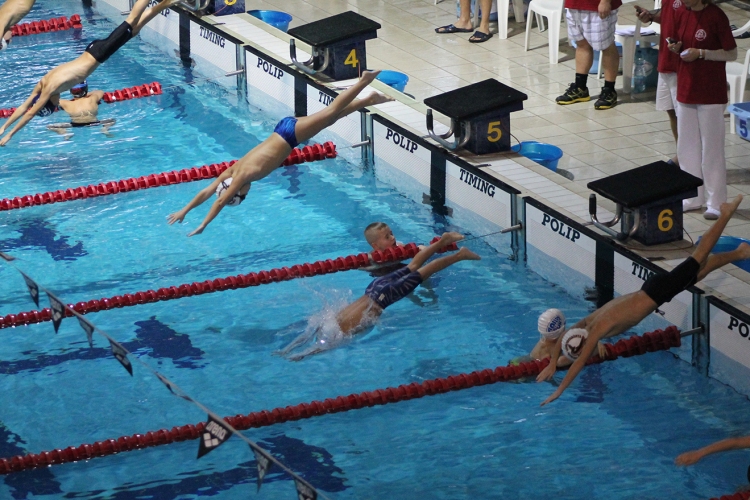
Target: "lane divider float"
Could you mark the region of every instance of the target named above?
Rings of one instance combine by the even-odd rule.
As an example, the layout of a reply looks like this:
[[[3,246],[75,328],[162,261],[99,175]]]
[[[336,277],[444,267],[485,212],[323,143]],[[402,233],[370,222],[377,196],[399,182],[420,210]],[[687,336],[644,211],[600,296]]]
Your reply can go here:
[[[62,31],[73,29],[82,29],[82,27],[80,15],[76,14],[69,19],[64,16],[47,20],[29,22],[27,23],[17,24],[11,28],[12,36],[24,36],[49,32]]]
[[[161,95],[163,92],[161,84],[158,82],[154,82],[147,84],[139,85],[109,92],[105,92],[102,98],[103,101],[109,104],[126,100],[151,96],[156,95]],[[0,109],[0,118],[8,118],[15,112],[17,108]]]
[[[11,198],[0,199],[0,211],[5,211],[39,205],[49,204],[108,195],[132,191],[213,178],[217,177],[238,160],[232,161],[155,174],[85,186],[80,186],[73,188]],[[315,144],[293,149],[289,156],[283,161],[282,166],[286,166],[308,162],[312,162],[337,157],[336,145],[329,141],[323,144]]]
[[[154,290],[140,291],[133,294],[116,295],[110,298],[106,297],[67,305],[81,315],[88,313],[161,301],[173,300],[190,296],[261,285],[270,283],[355,269],[369,266],[373,263],[383,263],[397,261],[413,257],[419,250],[415,242],[406,245],[389,248],[383,251],[376,250],[369,254],[364,253],[309,263],[244,274],[161,288]],[[0,329],[50,321],[52,317],[50,308],[45,308],[40,311],[35,310],[0,316]],[[72,317],[73,313],[66,309],[66,317]]]
[[[532,361],[513,366],[504,366],[463,374],[381,389],[278,408],[223,418],[233,427],[240,431],[329,414],[420,398],[478,386],[510,381],[538,375],[549,363],[549,358],[539,361]],[[177,442],[201,438],[205,422],[187,425],[116,438],[81,445],[0,459],[0,474],[7,474],[35,468],[61,464]],[[590,359],[586,365],[596,364],[622,357],[629,357],[681,346],[680,332],[675,326],[622,340],[614,344],[606,344],[607,354],[603,359],[597,356]]]

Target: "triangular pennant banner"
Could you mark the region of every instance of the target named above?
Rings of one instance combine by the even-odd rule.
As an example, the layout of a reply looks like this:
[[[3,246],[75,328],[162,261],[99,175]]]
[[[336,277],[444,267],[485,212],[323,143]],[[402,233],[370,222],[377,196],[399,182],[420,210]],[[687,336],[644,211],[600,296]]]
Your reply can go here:
[[[162,382],[171,393],[181,398],[187,400],[185,401],[193,402],[192,398],[186,395],[178,394],[173,390],[172,383],[162,375],[157,372],[156,375],[158,379]]]
[[[9,262],[15,260],[15,257],[3,252],[0,252],[0,258],[1,258]]]
[[[221,445],[233,434],[225,422],[214,419],[213,417],[209,415],[208,420],[205,426],[200,440],[197,458],[200,458]]]
[[[271,466],[271,462],[263,453],[256,449],[251,447],[254,453],[256,459],[258,471],[258,476],[257,481],[258,491],[260,490],[263,480]]]
[[[26,284],[32,299],[35,303],[38,308],[39,306],[39,288],[37,284],[29,277],[25,273],[21,272]]]
[[[131,363],[127,357],[127,351],[119,344],[111,339],[109,339],[111,347],[112,352],[114,356],[122,365],[129,373],[132,377],[133,371]]]
[[[58,299],[53,295],[47,292],[50,302],[51,314],[53,322],[55,333],[57,333],[62,320],[65,314],[65,305]]]
[[[299,480],[300,479],[295,478],[295,484],[297,491],[299,500],[317,500],[317,491],[311,487]]]
[[[80,325],[87,335],[87,338],[91,348],[93,348],[93,333],[95,328],[94,325],[84,318],[79,315],[78,320]]]

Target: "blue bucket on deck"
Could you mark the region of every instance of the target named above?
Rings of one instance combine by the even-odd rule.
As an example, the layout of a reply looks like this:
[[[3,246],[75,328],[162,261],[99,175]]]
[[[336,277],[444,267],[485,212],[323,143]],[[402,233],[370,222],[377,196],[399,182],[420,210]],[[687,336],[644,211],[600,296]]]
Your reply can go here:
[[[377,81],[378,80],[401,92],[404,92],[405,87],[409,80],[409,78],[406,74],[394,71],[388,70],[382,70],[377,77]]]
[[[519,144],[512,147],[511,150],[520,154],[548,168],[553,171],[556,171],[559,159],[563,156],[563,151],[558,147],[550,144],[542,143],[535,141],[524,141]]]
[[[711,253],[721,253],[736,250],[741,243],[750,243],[747,239],[730,236],[721,236],[712,250]],[[750,259],[746,259],[732,263],[742,269],[750,273]],[[696,241],[696,245],[700,242],[701,238]]]
[[[287,32],[289,25],[293,18],[290,14],[281,11],[263,10],[249,10],[247,13],[284,32]]]

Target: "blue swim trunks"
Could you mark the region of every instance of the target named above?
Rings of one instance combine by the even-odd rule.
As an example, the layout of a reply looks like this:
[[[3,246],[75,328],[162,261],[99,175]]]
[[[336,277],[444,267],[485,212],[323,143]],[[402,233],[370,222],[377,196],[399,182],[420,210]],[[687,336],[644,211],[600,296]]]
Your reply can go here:
[[[418,286],[422,283],[422,277],[417,271],[411,271],[408,267],[404,267],[384,276],[376,279],[367,287],[365,294],[378,304],[383,309],[396,302],[409,294]]]
[[[49,116],[58,111],[59,111],[59,107],[54,105],[48,100],[43,107],[36,113],[37,116],[44,117]],[[31,106],[35,105],[39,99],[40,95],[38,95],[32,100]]]
[[[281,120],[275,127],[274,132],[278,134],[289,144],[291,148],[295,148],[299,143],[297,140],[295,132],[295,126],[297,122],[297,118],[293,117],[286,117]]]

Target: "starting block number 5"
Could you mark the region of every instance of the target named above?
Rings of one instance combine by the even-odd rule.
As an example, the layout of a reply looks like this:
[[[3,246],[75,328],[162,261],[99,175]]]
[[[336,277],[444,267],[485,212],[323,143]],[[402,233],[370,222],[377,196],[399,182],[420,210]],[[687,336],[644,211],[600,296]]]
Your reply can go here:
[[[661,211],[658,217],[657,224],[659,230],[663,232],[667,232],[672,229],[673,225],[673,220],[672,216],[673,214],[672,210],[666,209]]]
[[[488,133],[487,140],[492,143],[499,141],[502,137],[502,130],[500,129],[501,121],[493,121],[488,124]]]

